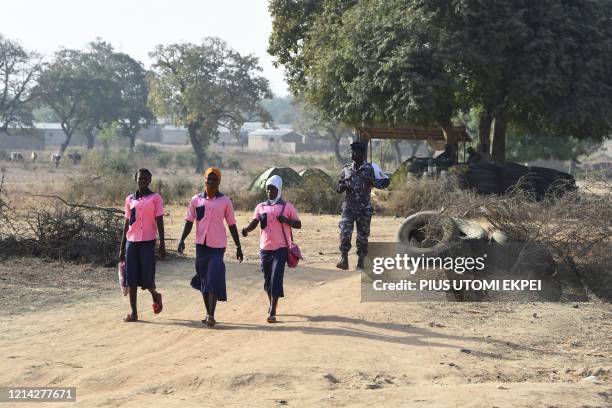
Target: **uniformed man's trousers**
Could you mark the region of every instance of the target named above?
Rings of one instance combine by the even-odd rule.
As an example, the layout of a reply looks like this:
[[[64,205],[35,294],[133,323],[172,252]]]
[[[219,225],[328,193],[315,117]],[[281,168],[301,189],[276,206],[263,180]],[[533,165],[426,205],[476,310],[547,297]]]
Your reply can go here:
[[[355,224],[357,229],[356,244],[358,256],[363,257],[367,256],[368,246],[368,239],[370,232],[370,226],[372,214],[372,209],[369,208],[358,210],[345,209],[342,210],[341,219],[339,223],[340,233],[340,249],[341,253],[348,253],[351,248],[351,242],[353,229]]]

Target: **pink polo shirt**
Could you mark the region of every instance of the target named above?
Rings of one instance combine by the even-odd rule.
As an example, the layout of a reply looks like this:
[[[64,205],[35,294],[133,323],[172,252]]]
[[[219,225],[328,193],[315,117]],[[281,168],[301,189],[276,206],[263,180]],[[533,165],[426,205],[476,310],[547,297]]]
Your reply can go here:
[[[126,235],[127,240],[133,242],[148,241],[155,240],[157,235],[157,227],[156,218],[164,215],[163,200],[161,196],[157,193],[150,194],[136,197],[136,194],[127,196],[125,202],[125,218],[129,220],[129,228]]]
[[[236,225],[232,201],[228,197],[219,193],[216,197],[208,198],[206,193],[199,193],[192,198],[188,206],[185,221],[195,222],[196,226],[196,244],[205,244],[209,247],[214,248],[225,248],[227,243],[227,236],[225,227],[223,223],[224,218],[228,225]]]
[[[265,222],[265,228],[261,228],[260,237],[260,249],[267,250],[275,250],[283,247],[287,247],[287,243],[291,241],[291,227],[278,221],[277,217],[281,214],[283,203],[278,203],[270,206],[267,201],[257,205],[254,212],[253,219],[260,221],[260,227]],[[298,220],[298,214],[294,206],[287,201],[283,215],[292,220]]]

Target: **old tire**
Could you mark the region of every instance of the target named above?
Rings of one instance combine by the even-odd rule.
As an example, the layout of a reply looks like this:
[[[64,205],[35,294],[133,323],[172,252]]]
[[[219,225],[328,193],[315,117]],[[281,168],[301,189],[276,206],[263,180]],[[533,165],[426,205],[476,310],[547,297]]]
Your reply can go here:
[[[413,256],[425,255],[426,256],[436,256],[446,252],[458,244],[460,232],[456,224],[450,217],[441,215],[435,211],[422,211],[408,217],[399,228],[397,234],[397,241],[401,242],[404,253]],[[434,221],[438,221],[443,231],[443,237],[431,247],[419,247],[414,235],[426,225]]]

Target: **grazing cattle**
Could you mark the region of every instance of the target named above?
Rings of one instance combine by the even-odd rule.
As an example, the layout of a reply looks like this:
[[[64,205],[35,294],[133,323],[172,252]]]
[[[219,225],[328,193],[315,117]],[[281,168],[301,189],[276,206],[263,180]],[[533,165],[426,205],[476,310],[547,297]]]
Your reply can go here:
[[[53,164],[54,164],[56,168],[58,167],[61,159],[61,155],[57,153],[53,153],[51,157],[51,160]]]
[[[76,152],[74,153],[69,153],[67,156],[71,159],[73,164],[75,165],[79,164],[82,158],[81,154]]]
[[[10,161],[13,162],[23,162],[24,160],[22,153],[18,152],[11,152],[10,157]]]
[[[37,152],[33,151],[31,153],[31,160],[33,164],[35,164],[38,157],[38,156]]]

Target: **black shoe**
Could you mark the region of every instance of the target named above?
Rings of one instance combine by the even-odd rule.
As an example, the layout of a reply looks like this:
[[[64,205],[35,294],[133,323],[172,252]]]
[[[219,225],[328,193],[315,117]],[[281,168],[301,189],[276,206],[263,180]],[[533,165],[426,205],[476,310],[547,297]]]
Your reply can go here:
[[[364,270],[364,261],[365,257],[359,256],[356,268],[358,270]]]
[[[342,253],[340,262],[338,262],[336,266],[338,269],[347,270],[349,269],[348,258],[348,254],[344,253]]]

